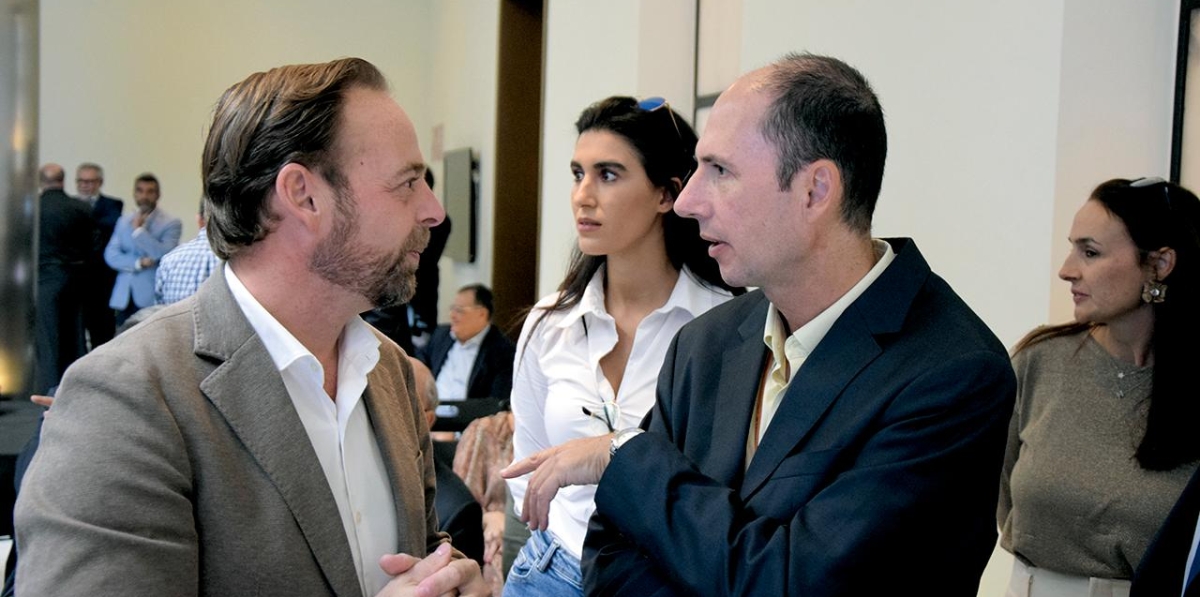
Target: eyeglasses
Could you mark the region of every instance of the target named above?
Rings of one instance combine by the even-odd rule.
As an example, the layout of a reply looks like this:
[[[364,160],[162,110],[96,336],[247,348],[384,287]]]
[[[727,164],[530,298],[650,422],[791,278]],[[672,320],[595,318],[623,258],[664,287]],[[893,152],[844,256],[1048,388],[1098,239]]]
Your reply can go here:
[[[613,401],[607,401],[602,404],[601,410],[594,412],[586,407],[581,407],[583,414],[587,416],[603,422],[606,426],[609,432],[615,432],[616,428],[620,421],[620,407]]]
[[[76,181],[77,184],[92,184],[99,183],[101,179],[95,178],[77,178]]]
[[[467,305],[465,306],[453,305],[449,308],[449,312],[453,314],[458,314],[460,315],[472,311],[481,307],[480,305]]]
[[[655,96],[643,99],[637,102],[638,109],[644,112],[651,113],[661,109],[666,108],[666,112],[669,116],[674,129],[680,142],[683,143],[683,139],[681,131],[674,116],[674,112],[670,107],[669,102],[662,97]],[[693,173],[690,169],[682,178],[679,190],[686,185]]]

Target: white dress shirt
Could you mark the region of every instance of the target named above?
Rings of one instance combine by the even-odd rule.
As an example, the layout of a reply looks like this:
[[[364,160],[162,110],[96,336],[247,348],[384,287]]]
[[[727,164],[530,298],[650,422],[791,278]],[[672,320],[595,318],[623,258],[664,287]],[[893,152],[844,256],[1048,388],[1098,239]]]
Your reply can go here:
[[[1198,518],[1196,529],[1192,541],[1184,571],[1184,575],[1181,595],[1186,595],[1188,587],[1188,578],[1190,577],[1193,566],[1196,562],[1196,556],[1198,548],[1200,548],[1200,518]]]
[[[582,413],[583,408],[600,415],[605,401],[614,401],[620,407],[618,420],[612,422],[614,429],[636,427],[654,404],[657,378],[672,339],[683,325],[711,308],[733,298],[727,292],[698,284],[686,269],[680,275],[666,304],[647,315],[637,328],[619,391],[616,395],[600,367],[600,359],[612,351],[617,341],[616,321],[605,311],[603,268],[592,277],[579,303],[570,309],[550,313],[531,336],[533,324],[557,298],[557,294],[542,298],[527,317],[518,342],[511,403],[514,416],[514,461],[575,438],[600,436],[610,432],[605,422]],[[550,505],[549,530],[570,554],[580,559],[588,520],[594,510],[595,485],[563,487]],[[518,515],[522,507],[529,476],[508,480]]]
[[[226,280],[234,298],[265,346],[280,374],[323,470],[338,509],[365,597],[376,595],[390,579],[378,565],[379,557],[396,551],[398,538],[394,499],[386,467],[361,398],[367,384],[367,375],[379,361],[379,341],[362,320],[356,316],[345,325],[339,343],[337,397],[333,401],[323,389],[324,371],[317,358],[306,348],[254,298],[230,268],[226,268]]]
[[[455,341],[450,349],[436,379],[439,400],[446,401],[458,401],[466,399],[469,379],[484,338],[491,328],[490,323],[473,337],[464,342],[460,342],[454,337]]]
[[[864,293],[894,259],[895,253],[888,242],[874,240],[877,261],[867,274],[839,299],[789,336],[784,326],[782,317],[773,303],[769,304],[763,339],[773,358],[773,365],[763,387],[761,409],[757,417],[752,417],[750,439],[747,443],[747,456],[744,466],[749,467],[755,448],[764,435],[786,392],[787,387],[801,369],[805,361],[848,307]],[[757,426],[757,436],[753,435]]]

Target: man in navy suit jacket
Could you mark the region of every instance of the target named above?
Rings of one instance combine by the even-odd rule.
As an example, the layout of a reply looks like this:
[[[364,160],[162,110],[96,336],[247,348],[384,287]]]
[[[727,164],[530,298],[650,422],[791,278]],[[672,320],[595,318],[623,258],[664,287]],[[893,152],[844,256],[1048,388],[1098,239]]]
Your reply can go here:
[[[105,250],[105,261],[117,274],[109,304],[116,312],[116,324],[119,325],[139,309],[156,304],[155,280],[158,264],[162,257],[178,245],[182,229],[182,221],[157,208],[160,191],[159,182],[153,174],[145,173],[136,178],[134,195],[138,210],[122,217],[118,222],[113,235]]]
[[[524,510],[533,528],[544,526],[545,509],[559,486],[600,481],[582,561],[587,595],[876,595],[908,586],[917,594],[973,596],[996,539],[994,511],[1007,424],[1012,411],[1016,383],[1004,348],[991,332],[929,267],[911,239],[872,239],[870,229],[886,156],[886,135],[880,103],[862,74],[835,58],[794,54],[739,79],[715,103],[696,151],[700,166],[673,207],[679,214],[696,219],[726,282],[760,289],[713,309],[679,331],[660,373],[657,402],[643,426],[550,449],[509,467],[506,477],[534,469]]]
[[[451,324],[437,327],[428,343],[418,354],[418,358],[428,365],[436,378],[441,399],[488,398],[507,399],[511,392],[515,346],[501,331],[491,324],[493,305],[493,293],[483,284],[471,284],[460,289],[451,308]]]
[[[117,273],[105,263],[104,252],[113,234],[116,225],[122,214],[123,202],[119,199],[104,195],[101,191],[103,183],[103,169],[98,164],[88,162],[78,165],[76,172],[76,188],[78,198],[90,206],[92,219],[96,230],[95,241],[85,261],[81,298],[83,310],[83,322],[92,349],[113,338],[115,331],[115,318],[109,303]]]

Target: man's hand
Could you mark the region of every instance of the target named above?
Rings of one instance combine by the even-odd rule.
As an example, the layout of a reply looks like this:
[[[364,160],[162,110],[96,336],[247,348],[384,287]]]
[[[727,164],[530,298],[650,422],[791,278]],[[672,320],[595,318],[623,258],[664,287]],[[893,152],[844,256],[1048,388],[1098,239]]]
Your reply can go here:
[[[142,228],[148,217],[150,212],[144,211],[139,210],[134,216],[131,223],[133,229]]]
[[[150,257],[143,257],[139,259],[138,265],[139,269],[147,269],[155,265],[155,260]]]
[[[539,452],[500,471],[503,478],[510,479],[533,471],[528,483],[521,515],[522,521],[527,522],[531,530],[544,530],[548,528],[548,515],[550,503],[561,487],[572,485],[584,485],[598,483],[611,459],[610,450],[612,433],[601,436],[575,439]]]
[[[420,560],[408,554],[385,555],[380,560],[380,566],[387,574],[395,576],[376,597],[437,597],[443,595],[459,595],[465,597],[485,597],[490,594],[490,588],[484,583],[478,564],[469,559],[451,559],[452,548],[448,543],[442,543],[435,552]]]
[[[52,404],[55,397],[35,394],[30,396],[30,400],[35,403],[44,407],[49,408]]]

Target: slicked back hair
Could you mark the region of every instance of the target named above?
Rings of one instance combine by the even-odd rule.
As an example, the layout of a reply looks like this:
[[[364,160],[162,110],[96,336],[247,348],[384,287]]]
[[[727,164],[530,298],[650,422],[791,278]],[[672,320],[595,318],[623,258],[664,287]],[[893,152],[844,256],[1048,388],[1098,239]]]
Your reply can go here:
[[[267,200],[280,169],[288,163],[298,163],[319,173],[337,190],[344,190],[348,184],[339,168],[335,149],[346,92],[353,88],[387,90],[386,78],[373,64],[359,58],[346,58],[320,64],[289,65],[254,74],[226,90],[217,104],[203,152],[202,173],[208,216],[206,231],[214,251],[220,258],[228,260],[240,250],[264,238],[277,218],[271,211]]]

